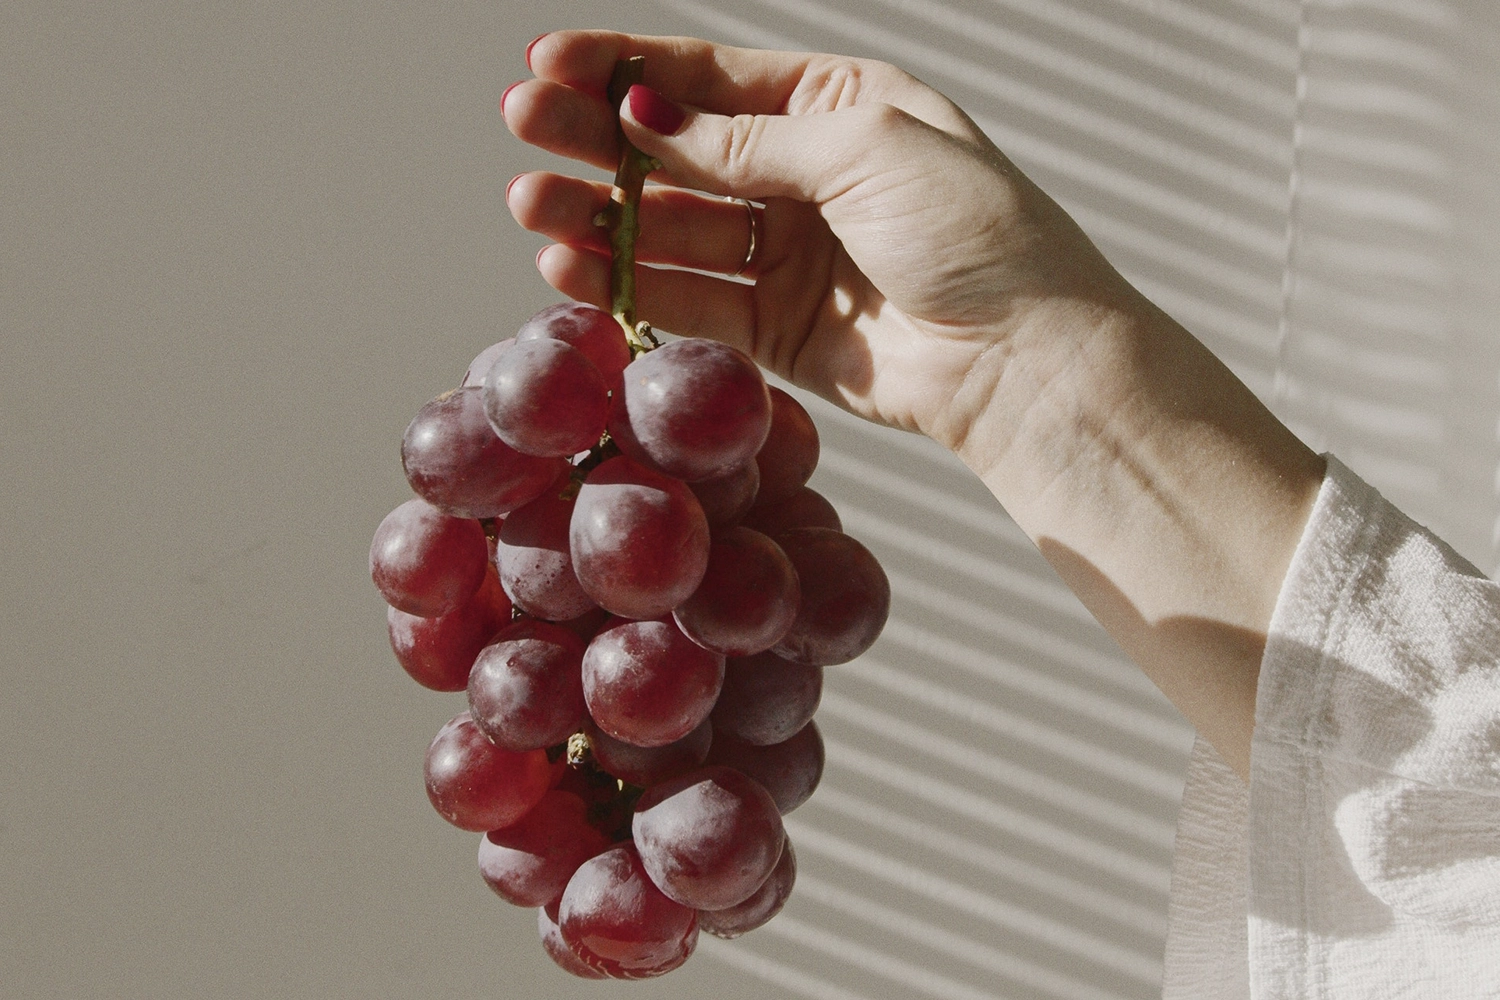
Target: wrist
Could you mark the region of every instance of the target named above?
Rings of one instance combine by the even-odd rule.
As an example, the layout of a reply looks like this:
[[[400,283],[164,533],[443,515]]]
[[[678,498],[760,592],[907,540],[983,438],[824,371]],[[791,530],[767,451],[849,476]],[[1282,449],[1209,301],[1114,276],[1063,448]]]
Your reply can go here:
[[[958,451],[1110,635],[1229,762],[1247,774],[1259,658],[1281,583],[1322,481],[1323,461],[1292,435],[1200,342],[1140,297],[1134,308],[1082,310],[1065,305],[1050,308],[1034,334],[1046,343],[1035,350],[1025,331],[1015,339],[993,398],[971,425]]]
[[[1131,371],[1142,348],[1145,303],[1054,297],[1017,310],[1019,318],[974,365],[954,398],[949,422],[936,437],[988,485],[1008,511],[1022,521],[1030,499],[1089,459],[1103,429],[1111,425],[1128,392]]]

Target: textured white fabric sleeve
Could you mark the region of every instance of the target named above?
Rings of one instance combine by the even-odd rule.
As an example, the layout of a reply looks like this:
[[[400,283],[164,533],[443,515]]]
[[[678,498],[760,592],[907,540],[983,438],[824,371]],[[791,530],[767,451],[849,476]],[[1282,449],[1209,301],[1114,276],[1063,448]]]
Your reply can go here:
[[[1435,997],[1447,999],[1500,998],[1500,588],[1331,457],[1328,474],[1277,601],[1260,675],[1249,789],[1201,739],[1193,752],[1174,854],[1164,1000],[1330,1000]]]

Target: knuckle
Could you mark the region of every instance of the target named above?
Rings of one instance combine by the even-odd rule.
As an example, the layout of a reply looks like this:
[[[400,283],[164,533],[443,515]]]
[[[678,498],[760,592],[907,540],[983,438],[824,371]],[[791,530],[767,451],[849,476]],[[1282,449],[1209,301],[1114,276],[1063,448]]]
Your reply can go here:
[[[886,71],[894,68],[871,60],[827,56],[811,60],[788,102],[787,111],[793,114],[808,114],[835,111],[855,106],[860,100],[868,81],[880,78]]]
[[[739,114],[731,118],[724,133],[721,159],[726,179],[731,183],[745,176],[748,172],[765,131],[766,121],[761,115]]]
[[[853,112],[857,117],[859,127],[869,138],[865,141],[873,143],[887,139],[895,133],[905,130],[914,120],[909,114],[892,104],[875,102],[861,105]]]

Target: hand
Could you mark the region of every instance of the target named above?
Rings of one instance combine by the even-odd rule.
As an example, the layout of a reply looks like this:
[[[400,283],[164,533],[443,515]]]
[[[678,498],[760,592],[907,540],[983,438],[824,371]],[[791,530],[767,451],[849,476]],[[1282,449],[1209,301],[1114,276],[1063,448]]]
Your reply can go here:
[[[1259,661],[1276,596],[1321,481],[1324,466],[1202,344],[1128,285],[1058,206],[1031,184],[946,98],[889,65],[841,57],[741,50],[688,39],[655,39],[596,32],[557,32],[534,43],[529,62],[537,78],[514,86],[502,101],[504,118],[518,137],[552,152],[612,170],[617,160],[617,120],[633,143],[664,165],[642,200],[638,261],[712,273],[641,267],[637,286],[639,315],[669,331],[731,342],[770,369],[868,418],[930,435],[971,467],[1105,628],[1238,771],[1248,775]],[[565,294],[602,305],[608,300],[606,242],[592,222],[610,186],[539,171],[513,181],[507,202],[520,223],[559,242],[537,258],[544,277]],[[602,97],[617,58],[644,54],[646,89],[633,89],[618,117]],[[744,206],[693,192],[763,200],[765,209],[747,284],[722,277],[740,268],[750,236]]]
[[[737,49],[689,39],[567,31],[544,35],[527,54],[536,79],[512,87],[503,100],[504,120],[519,138],[552,152],[612,171],[618,159],[616,115],[602,96],[616,59],[644,54],[646,87],[627,101],[619,116],[632,143],[664,164],[642,197],[638,261],[732,275],[744,262],[751,224],[743,205],[694,192],[764,201],[753,257],[743,271],[754,283],[646,266],[638,276],[638,315],[666,331],[730,342],[778,374],[873,420],[926,434],[959,450],[993,398],[1021,344],[1053,353],[1060,313],[1140,307],[1142,303],[1064,212],[1021,174],[950,100],[901,71],[884,63],[841,57]],[[519,223],[560,243],[537,258],[545,280],[569,296],[602,305],[608,302],[607,243],[592,220],[607,198],[610,185],[536,171],[513,181],[506,200]]]

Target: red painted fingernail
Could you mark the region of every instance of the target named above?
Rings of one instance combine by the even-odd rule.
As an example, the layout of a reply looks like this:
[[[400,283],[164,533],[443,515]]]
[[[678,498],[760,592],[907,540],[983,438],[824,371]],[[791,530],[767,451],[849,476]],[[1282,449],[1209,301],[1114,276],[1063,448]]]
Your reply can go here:
[[[680,128],[686,116],[685,110],[650,88],[640,85],[633,85],[627,93],[627,99],[631,115],[642,125],[662,135],[672,135]]]
[[[500,109],[503,119],[505,115],[505,103],[508,96],[522,81],[517,81],[506,88],[501,97],[500,102]]]
[[[525,173],[515,175],[510,181],[509,181],[505,190],[505,200],[508,205],[509,196],[510,192],[514,185]]]
[[[527,45],[525,51],[525,61],[529,70],[531,67],[531,54],[533,49],[541,40],[551,33],[549,31],[538,36]]]

